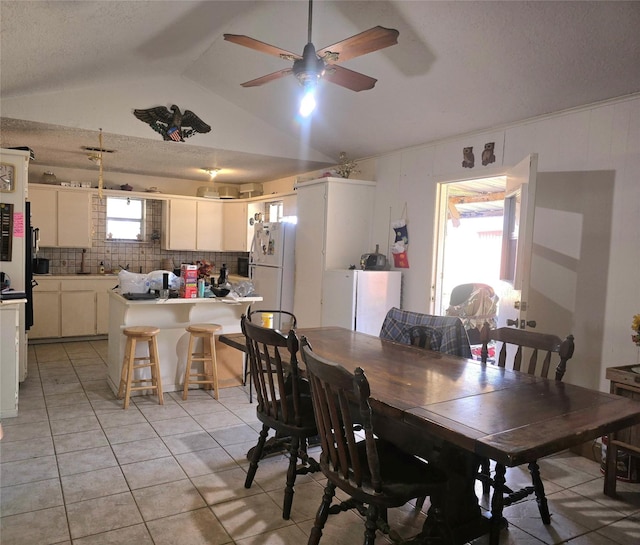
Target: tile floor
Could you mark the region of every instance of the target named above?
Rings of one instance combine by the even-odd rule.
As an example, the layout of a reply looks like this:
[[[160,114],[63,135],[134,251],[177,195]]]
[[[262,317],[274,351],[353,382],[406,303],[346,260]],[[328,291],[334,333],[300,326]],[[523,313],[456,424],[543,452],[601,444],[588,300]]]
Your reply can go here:
[[[3,420],[4,437],[0,444],[0,544],[5,545],[121,545],[205,545],[305,545],[322,491],[322,478],[318,474],[298,477],[291,520],[281,519],[282,490],[287,463],[280,455],[262,460],[252,489],[242,487],[247,466],[246,451],[256,443],[258,424],[244,388],[224,389],[218,402],[204,391],[192,391],[185,402],[175,393],[166,394],[164,407],[157,404],[154,397],[138,396],[125,412],[106,384],[106,341],[34,345],[29,348],[29,377],[20,387],[20,416]],[[547,528],[540,522],[535,501],[528,499],[505,510],[511,526],[501,534],[501,543],[522,545],[570,543],[574,545],[627,545],[640,543],[640,485],[619,484],[620,499],[613,500],[602,495],[602,478],[597,464],[566,452],[541,461],[553,522]],[[350,512],[330,517],[321,543],[327,545],[362,543],[363,524],[357,515]],[[405,537],[416,534],[425,515],[408,506],[390,513],[390,523]],[[510,482],[528,477],[521,469],[509,470]],[[473,545],[487,545],[487,536],[475,540]],[[382,535],[375,542],[389,543]]]

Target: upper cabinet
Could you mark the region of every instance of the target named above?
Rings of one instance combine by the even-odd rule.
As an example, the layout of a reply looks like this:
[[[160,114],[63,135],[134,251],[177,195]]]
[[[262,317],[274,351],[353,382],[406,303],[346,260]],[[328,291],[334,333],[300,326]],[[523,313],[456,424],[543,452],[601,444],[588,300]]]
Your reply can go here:
[[[248,229],[247,202],[225,202],[223,216],[224,220],[223,235],[223,245],[224,251],[248,251],[247,240]]]
[[[92,240],[93,228],[91,218],[91,208],[92,192],[80,190],[59,189],[55,187],[37,187],[30,185],[28,191],[28,199],[31,203],[31,222],[33,227],[39,229],[40,247],[87,248],[92,247]]]
[[[163,249],[172,250],[182,250],[223,251],[223,203],[219,201],[208,201],[192,199],[171,199],[163,202],[163,224],[162,243]]]

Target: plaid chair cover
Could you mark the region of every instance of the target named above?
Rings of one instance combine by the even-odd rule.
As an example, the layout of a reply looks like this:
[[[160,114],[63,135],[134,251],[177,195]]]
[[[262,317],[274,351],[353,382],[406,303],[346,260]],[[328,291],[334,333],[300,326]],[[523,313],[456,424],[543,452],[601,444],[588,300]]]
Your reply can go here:
[[[468,336],[462,322],[458,317],[436,316],[402,310],[395,307],[388,311],[382,326],[379,337],[384,339],[406,344],[411,344],[409,333],[410,327],[416,325],[425,325],[437,328],[442,331],[442,338],[438,352],[469,358],[472,357]]]

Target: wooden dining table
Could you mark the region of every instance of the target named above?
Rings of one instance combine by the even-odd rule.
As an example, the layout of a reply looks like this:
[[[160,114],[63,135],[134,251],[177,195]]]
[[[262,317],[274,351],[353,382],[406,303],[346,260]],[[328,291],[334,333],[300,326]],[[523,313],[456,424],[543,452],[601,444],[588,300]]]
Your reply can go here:
[[[371,401],[376,432],[407,450],[443,467],[450,476],[446,513],[457,543],[464,543],[484,533],[491,533],[491,544],[497,544],[499,532],[506,522],[502,513],[502,494],[494,494],[490,516],[484,516],[474,490],[480,457],[490,458],[502,467],[513,467],[533,461],[640,422],[640,403],[627,398],[481,363],[477,361],[426,350],[337,327],[298,329],[297,334],[306,336],[314,352],[353,371],[358,366],[364,370],[371,387]],[[238,334],[221,336],[219,341],[243,350],[244,336]]]

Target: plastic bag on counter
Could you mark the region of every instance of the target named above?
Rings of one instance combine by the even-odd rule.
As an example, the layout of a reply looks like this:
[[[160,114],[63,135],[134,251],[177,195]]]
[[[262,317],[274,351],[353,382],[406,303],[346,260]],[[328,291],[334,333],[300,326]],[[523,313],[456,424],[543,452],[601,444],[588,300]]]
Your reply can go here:
[[[149,290],[149,283],[146,274],[132,273],[122,269],[118,274],[119,285],[120,293],[124,294],[127,293],[147,293]]]
[[[255,289],[253,283],[249,281],[242,281],[237,283],[232,284],[232,293],[234,292],[240,297],[245,297],[253,295],[255,293]]]
[[[168,274],[169,285],[167,289],[179,290],[181,283],[181,279],[172,272],[164,270],[156,270],[151,272],[146,275],[149,285],[149,290],[159,290],[163,289],[163,275]]]

